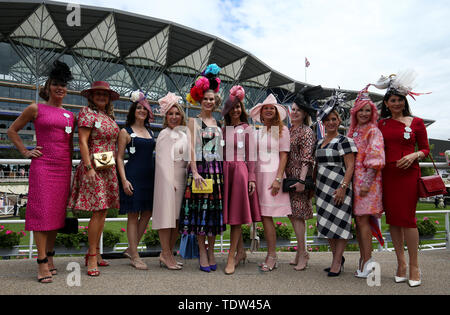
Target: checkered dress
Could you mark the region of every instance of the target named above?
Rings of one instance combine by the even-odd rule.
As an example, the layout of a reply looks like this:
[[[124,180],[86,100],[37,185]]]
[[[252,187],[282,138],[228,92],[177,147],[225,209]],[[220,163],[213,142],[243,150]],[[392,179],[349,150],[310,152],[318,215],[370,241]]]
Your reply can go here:
[[[324,139],[318,141],[315,154],[317,166],[316,189],[316,203],[318,236],[321,238],[338,239],[351,239],[352,201],[353,191],[350,182],[345,196],[343,204],[339,206],[335,206],[333,193],[342,183],[344,179],[345,173],[344,155],[354,152],[357,153],[357,148],[353,140],[342,135],[338,135],[321,149],[321,145]]]

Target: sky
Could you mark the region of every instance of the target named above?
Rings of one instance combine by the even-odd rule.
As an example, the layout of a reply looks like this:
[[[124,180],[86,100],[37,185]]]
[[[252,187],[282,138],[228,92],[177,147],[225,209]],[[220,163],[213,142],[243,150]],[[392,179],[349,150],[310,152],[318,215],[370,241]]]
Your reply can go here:
[[[275,70],[293,79],[330,88],[361,90],[369,83],[375,83],[381,75],[389,75],[405,69],[414,69],[418,74],[413,92],[433,92],[409,101],[413,115],[437,121],[427,128],[429,138],[446,140],[450,139],[450,21],[450,4],[448,0],[425,1],[421,0],[293,0],[165,0],[75,0],[74,3],[117,9],[178,23],[221,38],[247,51]],[[311,63],[305,75],[305,56]],[[369,91],[384,94],[381,90],[371,87]]]

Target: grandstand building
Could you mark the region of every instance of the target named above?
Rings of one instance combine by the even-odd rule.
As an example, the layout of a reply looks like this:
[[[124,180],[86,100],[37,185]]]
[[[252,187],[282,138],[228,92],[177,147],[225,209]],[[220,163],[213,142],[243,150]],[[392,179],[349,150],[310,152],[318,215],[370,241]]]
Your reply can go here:
[[[113,89],[121,94],[121,99],[114,103],[116,121],[123,126],[130,103],[128,99],[130,92],[139,88],[148,93],[152,106],[156,106],[158,99],[170,91],[185,98],[195,78],[210,63],[217,63],[222,69],[219,77],[222,81],[220,93],[223,99],[233,85],[240,84],[247,90],[245,104],[248,109],[265,99],[269,93],[273,93],[281,104],[290,104],[297,92],[307,84],[288,77],[271,68],[250,53],[217,37],[172,22],[112,9],[80,5],[80,24],[68,23],[68,15],[74,10],[66,3],[41,0],[0,1],[0,158],[20,157],[8,140],[6,134],[7,129],[28,104],[39,101],[38,88],[46,81],[46,72],[55,59],[62,60],[69,65],[75,79],[70,84],[64,107],[76,113],[86,102],[79,92],[90,86],[91,82],[99,80],[108,81]],[[20,133],[27,147],[35,146],[34,125],[30,124]],[[343,114],[346,119],[358,91],[343,91],[348,93],[348,101]],[[185,102],[184,107],[188,116],[196,116],[201,109]],[[157,134],[162,126],[162,117],[157,115],[152,127]],[[333,90],[326,88],[320,99],[324,100],[332,94]],[[383,96],[379,94],[371,94],[373,100],[379,103]],[[220,110],[214,116],[220,120]],[[429,125],[433,121],[425,121]]]

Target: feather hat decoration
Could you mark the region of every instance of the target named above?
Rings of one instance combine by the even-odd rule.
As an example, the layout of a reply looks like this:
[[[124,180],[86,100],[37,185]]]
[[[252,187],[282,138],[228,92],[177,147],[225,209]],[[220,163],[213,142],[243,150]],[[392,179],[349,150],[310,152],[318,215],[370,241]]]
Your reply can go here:
[[[387,93],[392,93],[401,95],[405,96],[409,95],[415,100],[414,96],[418,96],[426,94],[430,94],[432,92],[422,93],[417,93],[412,91],[415,85],[415,81],[417,74],[414,70],[410,69],[405,69],[407,70],[400,71],[396,74],[392,74],[387,77],[382,75],[379,80],[375,84],[370,84],[380,89],[387,89]]]

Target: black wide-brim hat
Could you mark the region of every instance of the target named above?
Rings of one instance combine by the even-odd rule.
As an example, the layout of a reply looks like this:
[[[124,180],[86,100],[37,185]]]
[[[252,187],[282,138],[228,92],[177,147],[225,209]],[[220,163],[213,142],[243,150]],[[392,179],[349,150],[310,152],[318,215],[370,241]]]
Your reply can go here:
[[[312,107],[311,103],[318,99],[322,98],[323,89],[320,85],[318,86],[306,86],[298,92],[298,93],[295,99],[294,98],[294,103],[300,108],[305,111],[311,116],[315,115],[317,110],[313,107]]]

